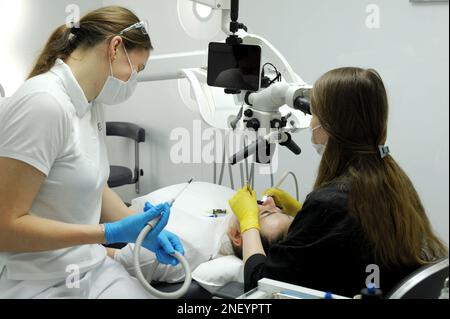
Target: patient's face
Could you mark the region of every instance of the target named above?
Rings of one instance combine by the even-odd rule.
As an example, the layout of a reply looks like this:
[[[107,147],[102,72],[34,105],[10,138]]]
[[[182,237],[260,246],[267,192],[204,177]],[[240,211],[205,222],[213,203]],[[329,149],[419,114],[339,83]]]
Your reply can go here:
[[[269,197],[262,205],[258,205],[259,209],[260,216],[259,218],[260,222],[261,234],[268,239],[272,239],[280,236],[281,235],[286,235],[291,224],[294,218],[285,214],[284,214],[282,210],[276,206],[273,198]]]
[[[281,236],[287,234],[289,228],[293,220],[293,217],[284,214],[281,209],[277,207],[273,199],[274,198],[269,197],[262,205],[258,205],[259,209],[260,232],[262,236],[270,240]],[[229,226],[231,230],[235,229],[239,229],[239,222],[234,215]]]

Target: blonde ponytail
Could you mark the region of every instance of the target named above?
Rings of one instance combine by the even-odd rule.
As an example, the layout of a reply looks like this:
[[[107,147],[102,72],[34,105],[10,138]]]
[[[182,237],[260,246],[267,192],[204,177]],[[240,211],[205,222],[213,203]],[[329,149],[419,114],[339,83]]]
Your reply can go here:
[[[80,47],[87,49],[93,47],[101,42],[119,34],[123,30],[139,22],[139,18],[132,12],[125,8],[117,6],[108,6],[90,12],[80,19],[78,29],[73,29],[69,28],[65,25],[60,26],[53,32],[28,77],[29,78],[48,72],[54,65],[58,58],[64,60],[68,58],[74,50]],[[152,50],[153,48],[150,38],[147,32],[143,32],[139,29],[134,29],[122,35],[125,47],[129,50],[137,48]]]
[[[48,71],[52,68],[58,58],[65,59],[69,56],[75,48],[71,45],[70,36],[71,33],[69,28],[66,27],[66,25],[62,25],[55,30],[48,40],[45,46],[28,78],[30,78]]]

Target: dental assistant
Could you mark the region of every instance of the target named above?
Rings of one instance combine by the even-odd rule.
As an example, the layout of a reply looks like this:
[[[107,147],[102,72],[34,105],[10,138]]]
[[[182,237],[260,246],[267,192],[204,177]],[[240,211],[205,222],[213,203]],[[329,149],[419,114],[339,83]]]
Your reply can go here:
[[[149,220],[162,217],[142,245],[154,252],[161,263],[171,264],[178,263],[171,255],[175,250],[183,254],[183,248],[177,236],[163,230],[170,216],[170,205],[162,204],[139,213],[130,210],[107,185],[109,170],[105,140],[104,106],[122,103],[132,95],[137,83],[137,72],[144,70],[152,48],[152,43],[143,23],[130,11],[122,7],[110,6],[87,13],[74,27],[61,26],[51,36],[28,79],[14,95],[6,100],[0,109],[0,298],[152,298],[120,264],[105,256],[107,250],[100,244],[133,243]]]
[[[230,206],[240,221],[245,265],[244,273],[246,290],[253,289],[260,278],[269,278],[306,287],[349,297],[355,296],[370,283],[387,293],[403,278],[419,267],[443,257],[448,253],[447,248],[434,233],[418,194],[409,178],[396,162],[385,146],[388,123],[388,98],[382,79],[376,71],[358,68],[342,68],[325,73],[314,85],[311,100],[312,121],[311,126],[313,146],[322,157],[314,189],[306,198],[302,206],[286,192],[280,189],[269,189],[263,194],[273,197],[277,205],[287,213],[295,217],[285,240],[264,251],[259,236],[259,226],[256,193],[247,187],[239,191],[230,201]],[[379,271],[372,277],[375,265]]]

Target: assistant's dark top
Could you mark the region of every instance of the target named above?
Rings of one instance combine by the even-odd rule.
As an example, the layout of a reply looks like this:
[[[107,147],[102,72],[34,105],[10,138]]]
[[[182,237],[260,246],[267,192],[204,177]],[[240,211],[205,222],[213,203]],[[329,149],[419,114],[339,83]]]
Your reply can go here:
[[[348,199],[348,188],[342,185],[331,185],[311,193],[305,201],[301,212],[297,215],[289,229],[286,240],[271,247],[266,256],[259,254],[254,255],[246,261],[244,274],[246,291],[250,290],[257,286],[258,279],[268,278],[322,291],[349,297],[359,294],[361,290],[366,287],[366,278],[372,273],[365,270],[368,265],[377,264],[373,256],[373,247],[366,238],[361,228],[348,211],[347,207]],[[396,284],[418,267],[417,265],[392,268],[379,265],[380,271],[380,287],[384,293],[388,293]]]

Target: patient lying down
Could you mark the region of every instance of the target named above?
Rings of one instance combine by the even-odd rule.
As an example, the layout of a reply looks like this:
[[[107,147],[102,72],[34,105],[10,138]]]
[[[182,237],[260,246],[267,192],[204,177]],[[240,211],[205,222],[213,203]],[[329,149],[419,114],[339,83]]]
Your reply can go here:
[[[174,209],[171,214],[170,221],[166,228],[179,236],[185,249],[185,256],[193,272],[201,264],[220,257],[232,255],[242,259],[242,240],[238,219],[230,212],[222,217],[213,218],[197,212],[191,212],[187,209]],[[266,202],[259,206],[261,234],[261,238],[265,251],[278,242],[284,239],[292,222],[293,218],[284,214],[275,204],[272,198],[268,198]],[[157,263],[155,254],[142,247],[140,254],[141,269],[147,280],[170,283],[181,282],[184,278],[184,271],[181,265],[176,266],[164,265]],[[108,249],[108,255],[123,265],[131,275],[134,275],[133,262],[133,243],[120,250]]]

